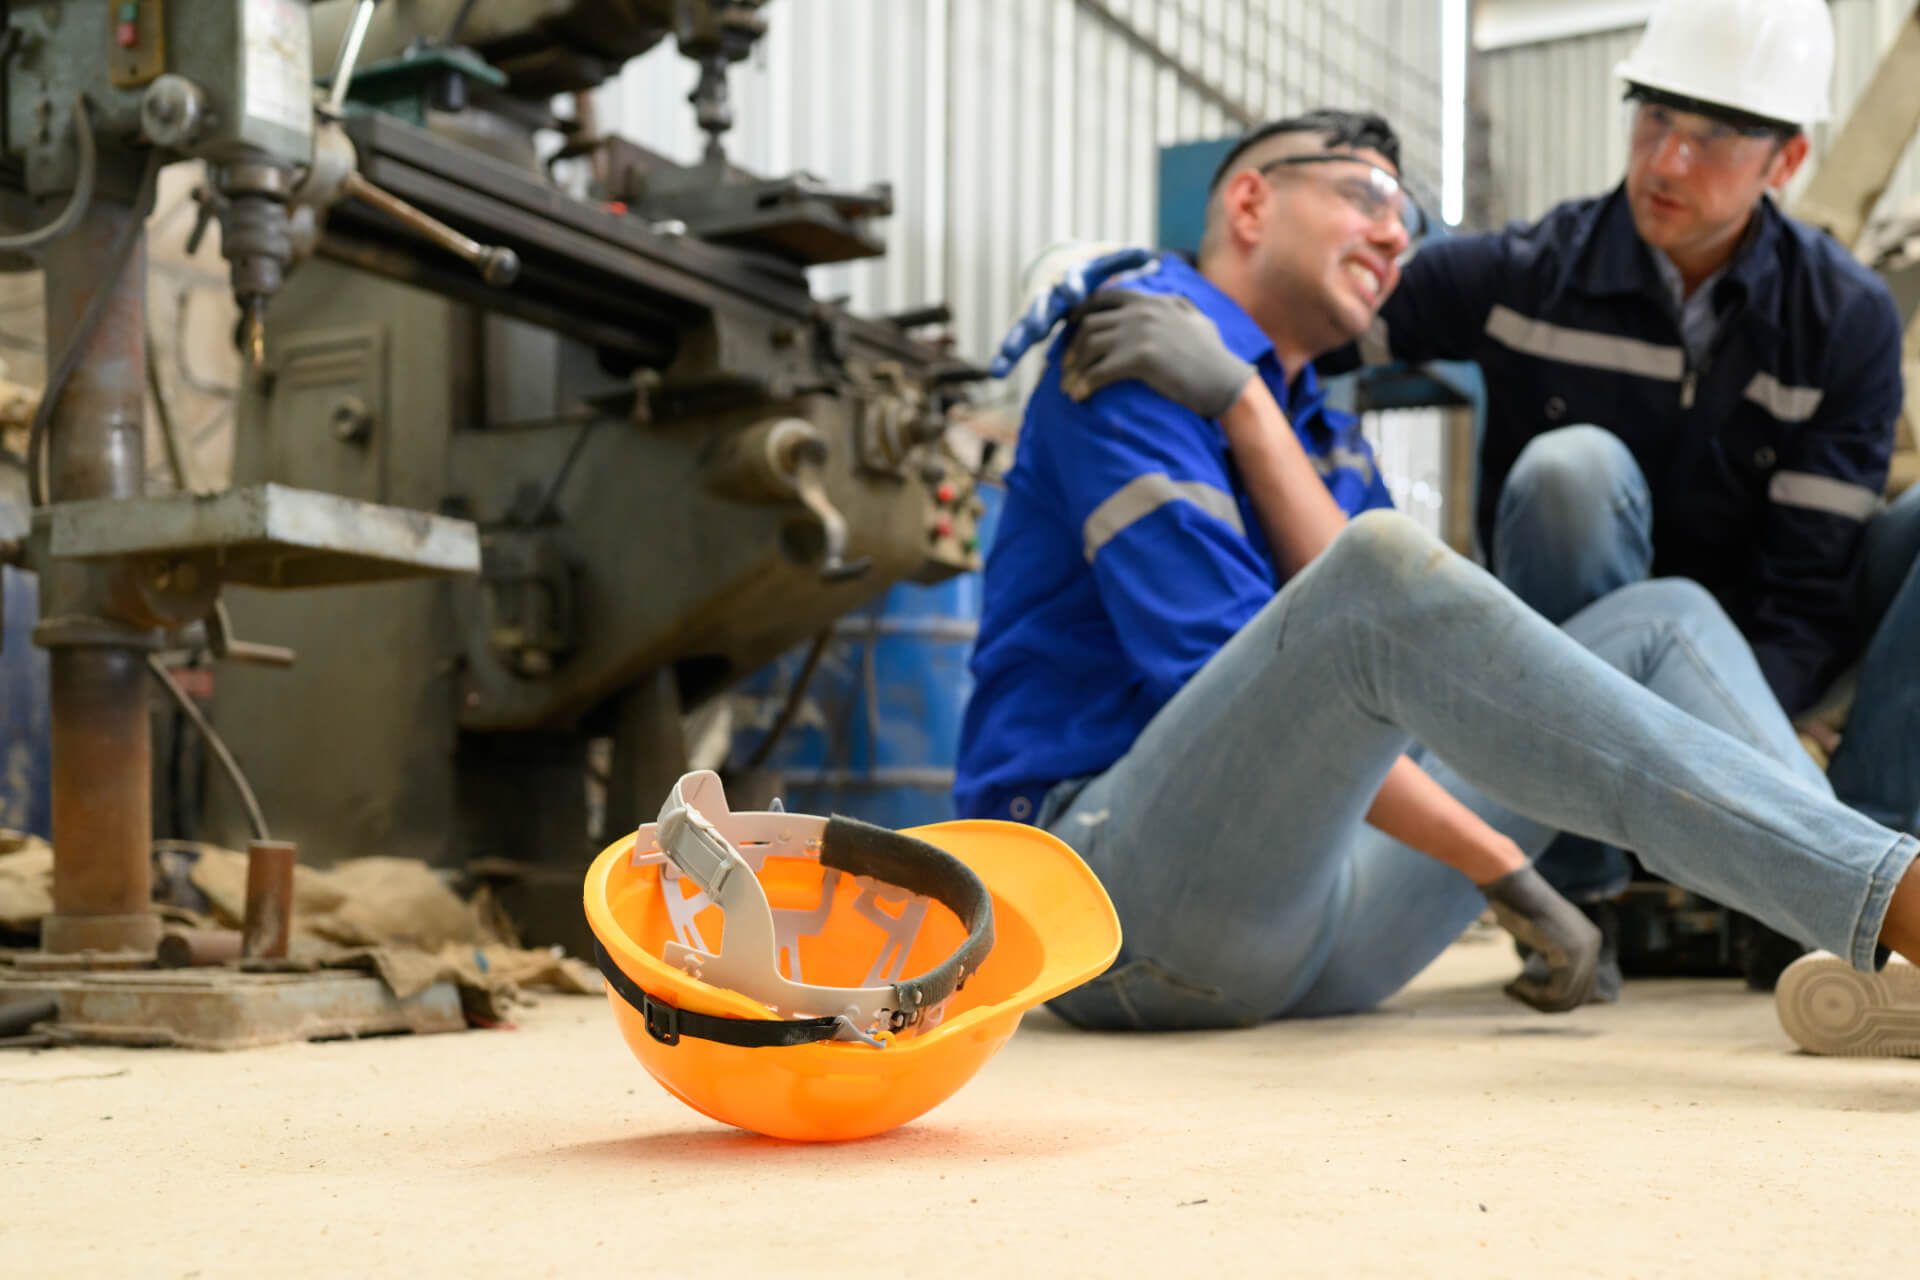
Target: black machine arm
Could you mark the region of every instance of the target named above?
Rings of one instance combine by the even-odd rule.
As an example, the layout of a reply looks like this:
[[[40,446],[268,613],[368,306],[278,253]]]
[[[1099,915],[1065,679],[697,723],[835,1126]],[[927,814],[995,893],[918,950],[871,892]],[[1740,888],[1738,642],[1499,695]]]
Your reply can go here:
[[[518,277],[508,286],[489,285],[454,254],[431,247],[394,219],[359,201],[345,201],[330,209],[317,251],[327,257],[568,334],[607,353],[667,371],[669,380],[748,382],[790,391],[820,385],[823,368],[852,359],[893,361],[946,379],[965,380],[969,370],[889,323],[824,309],[810,292],[803,267],[778,255],[707,244],[694,236],[655,229],[639,218],[573,198],[531,174],[388,115],[373,113],[346,123],[365,179],[475,240],[509,249],[519,260]]]

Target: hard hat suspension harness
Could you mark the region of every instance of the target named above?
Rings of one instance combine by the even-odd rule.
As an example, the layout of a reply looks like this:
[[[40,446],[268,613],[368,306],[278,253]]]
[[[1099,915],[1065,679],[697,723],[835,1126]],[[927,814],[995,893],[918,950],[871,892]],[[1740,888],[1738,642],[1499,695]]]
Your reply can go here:
[[[991,895],[976,874],[959,859],[923,841],[846,817],[821,818],[778,812],[726,814],[717,776],[695,773],[677,783],[657,822],[640,827],[631,860],[635,866],[659,865],[665,905],[680,940],[665,943],[664,960],[703,981],[747,995],[786,1016],[771,1021],[696,1013],[656,998],[627,977],[596,938],[596,962],[611,987],[642,1014],[649,1035],[669,1046],[685,1035],[741,1047],[782,1047],[841,1039],[884,1048],[882,1035],[937,1025],[948,1000],[983,963],[994,941]],[[866,880],[853,909],[888,935],[863,987],[812,986],[801,979],[799,938],[819,931],[831,913],[841,873]],[[824,873],[819,903],[808,910],[772,909],[757,872],[767,857],[816,857]],[[924,917],[927,899],[942,903],[959,919],[969,935],[948,959],[913,980],[897,981]],[[723,950],[708,950],[693,917],[715,904],[725,913]],[[732,839],[693,805],[702,792],[721,812]],[[906,899],[897,916],[880,908],[888,899]],[[700,892],[686,896],[679,880],[692,880]]]

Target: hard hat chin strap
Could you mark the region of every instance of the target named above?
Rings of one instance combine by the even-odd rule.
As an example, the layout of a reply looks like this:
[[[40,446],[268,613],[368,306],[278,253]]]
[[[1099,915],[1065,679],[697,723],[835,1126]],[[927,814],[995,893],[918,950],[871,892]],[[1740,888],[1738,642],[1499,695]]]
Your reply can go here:
[[[791,973],[798,977],[797,941],[778,937],[773,911],[754,867],[692,800],[695,795],[729,818],[716,776],[703,772],[683,776],[662,808],[654,833],[659,855],[635,855],[636,864],[663,858],[725,912],[724,946],[717,952],[677,942],[665,943],[663,959],[703,981],[748,995],[791,1019],[771,1022],[690,1014],[646,995],[621,975],[602,950],[596,956],[611,985],[644,1013],[650,1034],[668,1044],[687,1034],[732,1044],[786,1045],[838,1038],[884,1048],[881,1034],[916,1027],[965,983],[990,952],[994,938],[991,896],[976,874],[959,859],[927,843],[890,830],[838,816],[825,821],[800,815],[739,815],[736,825],[751,826],[757,818],[777,818],[779,843],[792,848],[797,829],[817,828],[820,866],[875,882],[871,897],[920,895],[948,906],[968,930],[968,937],[944,962],[914,979],[860,987],[830,987],[791,979],[781,972],[779,958],[785,951]],[[904,923],[913,906],[896,919],[863,898],[856,908],[883,927]],[[896,965],[903,962],[912,938],[890,939]],[[821,908],[809,915],[823,921],[833,893],[831,878],[823,890]]]

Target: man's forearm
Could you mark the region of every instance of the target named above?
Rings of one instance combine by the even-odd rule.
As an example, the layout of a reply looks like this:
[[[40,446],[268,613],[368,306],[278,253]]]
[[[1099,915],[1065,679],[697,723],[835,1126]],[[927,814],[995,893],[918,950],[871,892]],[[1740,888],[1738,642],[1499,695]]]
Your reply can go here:
[[[1367,822],[1378,830],[1463,873],[1478,887],[1491,883],[1527,864],[1524,852],[1510,839],[1501,835],[1453,797],[1408,757],[1398,759],[1367,813]]]
[[[1270,547],[1286,573],[1296,573],[1330,544],[1346,523],[1346,516],[1328,491],[1289,422],[1263,380],[1257,377],[1248,381],[1239,399],[1219,418]]]

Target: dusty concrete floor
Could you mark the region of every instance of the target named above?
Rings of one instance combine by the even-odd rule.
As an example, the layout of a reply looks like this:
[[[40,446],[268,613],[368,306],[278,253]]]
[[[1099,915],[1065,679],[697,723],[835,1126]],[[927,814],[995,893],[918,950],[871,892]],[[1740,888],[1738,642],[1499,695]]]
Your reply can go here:
[[[1823,1061],[1794,1053],[1766,999],[1729,982],[1635,982],[1624,1005],[1549,1020],[1506,1002],[1497,985],[1513,971],[1510,949],[1490,939],[1458,945],[1389,1008],[1373,1016],[1211,1035],[1091,1037],[1037,1012],[973,1084],[915,1125],[864,1143],[825,1148],[773,1143],[714,1125],[676,1103],[640,1071],[597,998],[545,998],[513,1031],[293,1046],[222,1056],[96,1049],[0,1054],[0,1266],[9,1276],[711,1276],[822,1273],[916,1276],[1285,1274],[1568,1277],[1912,1275],[1920,1252],[1920,1062]]]

